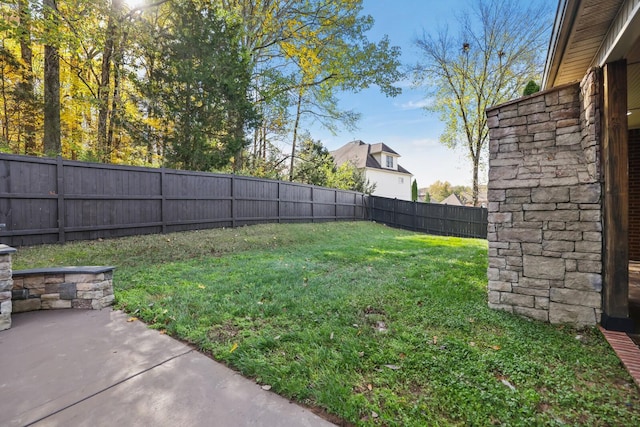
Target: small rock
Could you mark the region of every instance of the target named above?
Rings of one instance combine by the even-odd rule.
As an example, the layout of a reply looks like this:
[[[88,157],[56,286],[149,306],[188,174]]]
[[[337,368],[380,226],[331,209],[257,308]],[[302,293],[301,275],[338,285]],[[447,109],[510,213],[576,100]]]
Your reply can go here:
[[[262,390],[268,391],[271,390],[272,386],[270,385],[263,385],[261,386]]]

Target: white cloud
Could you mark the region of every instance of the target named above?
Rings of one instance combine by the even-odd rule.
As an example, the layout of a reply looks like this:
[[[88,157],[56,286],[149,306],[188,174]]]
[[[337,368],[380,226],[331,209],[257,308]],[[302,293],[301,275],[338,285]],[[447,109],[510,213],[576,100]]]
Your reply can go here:
[[[411,110],[422,109],[429,106],[431,103],[431,99],[427,98],[428,99],[423,99],[415,101],[416,100],[412,100],[402,104],[401,103],[399,107],[404,110]]]

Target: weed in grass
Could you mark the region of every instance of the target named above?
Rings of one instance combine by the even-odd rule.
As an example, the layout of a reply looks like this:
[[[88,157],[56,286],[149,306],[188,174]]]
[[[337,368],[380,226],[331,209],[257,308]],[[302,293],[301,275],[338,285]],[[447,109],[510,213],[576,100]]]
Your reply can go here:
[[[487,241],[420,235],[365,222],[351,223],[270,225],[157,236],[147,236],[19,250],[15,268],[73,264],[116,264],[115,280],[117,305],[155,327],[189,342],[274,391],[309,405],[319,406],[356,425],[420,426],[425,425],[640,425],[639,393],[597,329],[578,330],[535,322],[488,309],[486,298]]]

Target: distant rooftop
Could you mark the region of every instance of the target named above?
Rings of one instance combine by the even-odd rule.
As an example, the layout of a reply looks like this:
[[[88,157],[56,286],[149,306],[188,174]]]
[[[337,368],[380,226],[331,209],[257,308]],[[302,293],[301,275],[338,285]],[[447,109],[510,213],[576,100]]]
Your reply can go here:
[[[368,144],[360,140],[356,140],[348,143],[336,150],[331,152],[335,162],[338,166],[346,162],[352,162],[358,168],[369,168],[385,170],[390,170],[382,167],[378,161],[374,158],[373,154],[381,153],[385,153],[400,157],[400,155],[384,143]],[[411,175],[410,172],[398,164],[398,172]]]

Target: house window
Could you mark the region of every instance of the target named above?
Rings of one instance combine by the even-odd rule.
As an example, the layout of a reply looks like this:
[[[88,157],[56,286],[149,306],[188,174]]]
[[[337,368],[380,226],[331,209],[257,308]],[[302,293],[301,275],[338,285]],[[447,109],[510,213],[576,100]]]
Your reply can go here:
[[[393,169],[394,166],[393,161],[393,157],[389,156],[386,156],[386,167],[389,168]]]
[[[404,179],[403,177],[399,177],[398,180],[399,184],[404,184]]]

